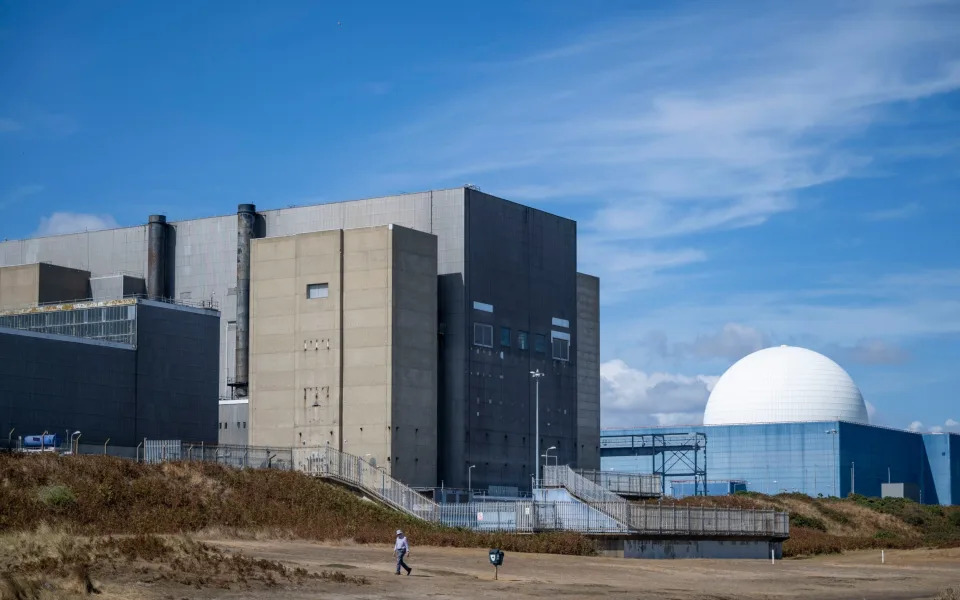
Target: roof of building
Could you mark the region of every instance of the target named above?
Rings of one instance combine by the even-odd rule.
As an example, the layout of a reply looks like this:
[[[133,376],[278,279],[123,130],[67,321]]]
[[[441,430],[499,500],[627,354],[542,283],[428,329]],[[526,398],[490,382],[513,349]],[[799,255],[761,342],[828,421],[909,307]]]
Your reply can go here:
[[[796,422],[837,420],[864,423],[869,422],[866,406],[859,389],[844,369],[826,356],[804,348],[788,346],[762,349],[745,357],[731,366],[717,382],[708,400],[704,414],[704,425]]]

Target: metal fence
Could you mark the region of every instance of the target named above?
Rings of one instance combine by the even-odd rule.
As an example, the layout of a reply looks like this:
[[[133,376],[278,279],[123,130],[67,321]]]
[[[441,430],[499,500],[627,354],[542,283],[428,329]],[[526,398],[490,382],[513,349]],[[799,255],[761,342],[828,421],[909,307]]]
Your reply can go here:
[[[641,497],[656,497],[662,494],[662,477],[658,474],[642,474],[604,471],[588,469],[579,469],[575,472],[590,481],[606,489],[619,495]]]

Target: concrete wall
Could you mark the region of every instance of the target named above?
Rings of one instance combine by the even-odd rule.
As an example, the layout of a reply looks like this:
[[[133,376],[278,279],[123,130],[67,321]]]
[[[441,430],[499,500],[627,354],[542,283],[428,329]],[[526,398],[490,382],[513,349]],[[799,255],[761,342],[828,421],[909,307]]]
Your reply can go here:
[[[138,438],[165,439],[179,439],[189,442],[215,443],[218,438],[217,350],[219,345],[219,315],[217,311],[192,308],[145,300],[137,303],[137,402],[136,425]]]
[[[14,266],[0,267],[0,310],[18,308],[45,303],[86,299],[90,297],[89,272],[45,263],[35,263]]]
[[[254,240],[251,253],[251,322],[250,443],[254,445],[332,446],[371,459],[413,486],[436,484],[436,306],[437,300],[436,237],[397,226],[341,230]],[[325,297],[307,298],[308,285],[326,284]]]
[[[672,539],[608,539],[600,540],[600,554],[604,556],[624,558],[663,559],[697,558],[714,559],[764,559],[769,561],[772,553],[776,559],[782,558],[782,542],[763,540],[694,540]]]
[[[578,452],[577,461],[579,468],[600,469],[599,445],[600,441],[600,375],[599,278],[578,272],[577,277],[577,409]]]
[[[135,432],[136,410],[136,356],[133,346],[46,334],[39,334],[9,329],[0,329],[0,431],[4,440],[14,427],[13,437],[39,434],[45,431],[66,436],[66,431],[80,431],[84,440],[102,444],[109,437],[111,445],[136,446],[138,437]]]
[[[438,426],[438,343],[437,326],[438,316],[437,237],[399,227],[392,229],[392,258],[389,272],[392,295],[391,327],[392,331],[391,358],[392,412],[392,469],[395,476],[415,486],[433,486],[437,484]]]
[[[95,300],[107,300],[118,299],[133,296],[140,296],[142,297],[146,295],[146,288],[145,281],[141,278],[120,274],[112,275],[99,277],[94,277],[90,279],[90,297]]]

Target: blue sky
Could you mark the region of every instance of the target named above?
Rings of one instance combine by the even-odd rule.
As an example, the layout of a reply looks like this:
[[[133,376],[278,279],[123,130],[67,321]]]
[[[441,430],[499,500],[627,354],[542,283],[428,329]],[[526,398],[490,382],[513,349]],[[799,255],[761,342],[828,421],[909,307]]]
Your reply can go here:
[[[933,0],[877,1],[855,3],[529,2],[443,3],[249,2],[0,2],[0,239],[142,222],[155,211],[174,219],[228,213],[241,201],[267,208],[473,184],[488,192],[578,219],[581,269],[603,277],[603,419],[606,426],[696,422],[716,376],[742,355],[769,344],[802,344],[837,359],[858,382],[878,424],[922,430],[960,428],[960,202],[960,3]]]

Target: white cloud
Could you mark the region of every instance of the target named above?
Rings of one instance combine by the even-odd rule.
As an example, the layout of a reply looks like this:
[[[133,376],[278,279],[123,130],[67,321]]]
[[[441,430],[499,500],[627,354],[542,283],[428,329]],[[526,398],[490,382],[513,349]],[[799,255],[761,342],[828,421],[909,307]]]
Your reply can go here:
[[[922,430],[924,426],[922,422],[918,421],[912,421],[908,427],[908,430],[914,432],[918,432]]]
[[[835,356],[837,360],[853,362],[860,364],[873,365],[901,364],[909,359],[908,352],[886,341],[877,339],[863,339],[850,346],[834,346],[827,349],[827,353]]]
[[[674,354],[685,355],[700,358],[722,358],[733,362],[747,355],[770,345],[769,338],[758,330],[752,327],[737,323],[728,323],[717,333],[698,335],[693,342],[677,344],[673,350]]]
[[[943,433],[944,429],[942,426],[931,426],[929,430],[930,433]]]
[[[946,420],[945,425],[948,427],[956,427],[960,426],[960,422],[957,421],[951,418],[950,418]]]
[[[920,205],[916,202],[911,202],[898,207],[870,212],[865,215],[868,220],[879,221],[902,220],[914,216],[920,212]]]
[[[112,216],[65,212],[56,212],[48,217],[41,218],[40,224],[34,236],[48,236],[115,228],[119,225]]]
[[[710,392],[719,377],[704,375],[690,376],[659,372],[649,373],[629,367],[624,361],[616,359],[603,363],[600,368],[601,386],[602,425],[606,427],[623,427],[655,424],[659,425],[698,424],[702,422],[703,410]]]

